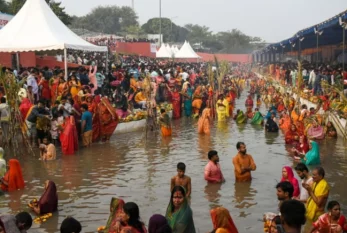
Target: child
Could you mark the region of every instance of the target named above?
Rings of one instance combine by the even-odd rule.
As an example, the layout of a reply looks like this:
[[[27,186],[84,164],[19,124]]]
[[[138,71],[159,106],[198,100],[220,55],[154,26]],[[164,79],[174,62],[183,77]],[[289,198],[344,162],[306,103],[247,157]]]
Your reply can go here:
[[[51,127],[50,131],[53,144],[56,146],[57,146],[58,134],[58,125],[57,116],[53,116],[53,119],[51,121]]]
[[[171,186],[170,191],[172,191],[175,186],[182,186],[186,191],[186,197],[190,197],[191,191],[191,179],[190,177],[185,175],[186,166],[184,163],[180,162],[177,165],[177,175],[171,178]]]

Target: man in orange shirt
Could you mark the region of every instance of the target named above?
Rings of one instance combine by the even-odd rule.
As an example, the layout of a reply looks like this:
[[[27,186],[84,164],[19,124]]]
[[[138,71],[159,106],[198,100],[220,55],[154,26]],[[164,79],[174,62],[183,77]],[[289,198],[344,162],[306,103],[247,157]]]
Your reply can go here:
[[[238,151],[240,151],[238,153],[233,159],[234,169],[236,182],[246,182],[251,181],[252,177],[251,175],[251,171],[255,171],[256,169],[256,165],[251,155],[247,154],[246,145],[242,142],[238,142],[236,146]]]

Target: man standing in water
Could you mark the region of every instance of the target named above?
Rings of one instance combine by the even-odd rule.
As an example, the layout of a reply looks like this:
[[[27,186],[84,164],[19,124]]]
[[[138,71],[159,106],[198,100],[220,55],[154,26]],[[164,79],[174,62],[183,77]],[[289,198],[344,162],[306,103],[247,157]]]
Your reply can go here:
[[[278,183],[276,186],[277,194],[276,192],[279,202],[279,208],[283,202],[289,200],[291,200],[293,196],[294,191],[294,187],[293,186],[290,182],[286,181],[285,181]]]
[[[237,150],[239,151],[237,155],[233,158],[234,169],[236,182],[247,182],[252,180],[251,171],[255,171],[256,169],[256,165],[251,155],[247,154],[246,145],[242,142],[238,142],[236,146]]]
[[[303,163],[299,163],[295,168],[296,171],[298,175],[302,180],[302,186],[300,192],[300,198],[296,200],[298,200],[304,203],[306,203],[307,200],[309,196],[307,191],[304,187],[304,185],[307,185],[312,186],[313,182],[313,180],[309,173],[307,166]]]
[[[208,159],[210,160],[208,164],[206,165],[204,173],[204,177],[208,182],[217,183],[221,183],[225,182],[225,180],[220,167],[219,163],[219,159],[218,152],[214,150],[212,150],[208,152]]]
[[[172,193],[173,188],[176,186],[181,186],[185,189],[186,193],[186,197],[189,197],[191,193],[191,179],[190,177],[185,175],[186,166],[184,163],[180,162],[177,165],[177,175],[171,178],[171,186],[170,190]]]
[[[89,147],[92,143],[92,116],[91,112],[88,111],[88,105],[84,104],[82,104],[81,109],[82,113],[81,124],[81,128],[83,141],[83,145],[86,147]]]

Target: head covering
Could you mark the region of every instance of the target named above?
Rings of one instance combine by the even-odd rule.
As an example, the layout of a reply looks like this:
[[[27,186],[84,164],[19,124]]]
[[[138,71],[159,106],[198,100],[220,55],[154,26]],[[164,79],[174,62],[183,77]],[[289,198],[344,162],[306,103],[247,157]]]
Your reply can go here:
[[[40,214],[44,214],[51,213],[57,210],[58,203],[58,199],[56,186],[54,182],[52,181],[48,181],[48,184],[44,193],[41,197],[38,203],[38,204],[40,208]]]
[[[251,124],[258,125],[262,124],[262,123],[264,119],[262,115],[258,110],[254,115],[251,121]]]
[[[311,141],[312,148],[307,152],[305,156],[306,159],[307,160],[303,161],[306,165],[317,165],[321,163],[320,161],[320,157],[319,146],[317,142],[313,141]]]
[[[82,228],[82,227],[79,221],[78,221],[72,217],[66,217],[68,218],[64,219],[61,225],[60,230],[61,233],[77,233],[81,232]]]
[[[172,232],[171,228],[168,223],[167,219],[163,216],[158,214],[156,214],[152,216],[149,221],[148,232],[149,233],[170,233]]]
[[[222,228],[218,228],[216,231],[216,233],[229,233],[227,229]]]
[[[8,190],[9,192],[24,188],[25,184],[24,183],[23,175],[22,174],[22,170],[19,161],[16,159],[10,159],[9,162],[9,173]]]
[[[281,182],[289,180],[287,181],[291,182],[294,178],[295,180],[294,174],[292,168],[288,166],[284,166],[283,168],[287,171],[287,178],[284,178],[282,175]]]
[[[213,225],[214,229],[224,228],[228,233],[238,233],[238,231],[232,219],[228,210],[223,207],[218,207],[216,208],[211,210],[210,212]]]
[[[123,211],[124,201],[121,199],[116,198],[112,198],[111,200],[110,207],[110,213],[109,218],[107,222],[106,227],[104,232],[116,232],[116,229],[114,229],[115,224],[117,220],[118,215]]]

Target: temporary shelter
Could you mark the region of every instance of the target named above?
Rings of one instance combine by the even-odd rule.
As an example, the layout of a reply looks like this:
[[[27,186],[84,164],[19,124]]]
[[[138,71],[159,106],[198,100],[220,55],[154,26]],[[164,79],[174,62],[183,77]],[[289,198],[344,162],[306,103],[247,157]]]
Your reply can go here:
[[[160,48],[156,53],[156,57],[159,58],[171,58],[172,54],[171,56],[171,52],[168,51],[167,48],[164,43],[163,43]]]
[[[25,4],[9,23],[0,31],[0,52],[20,52],[35,51],[58,50],[64,50],[65,62],[65,72],[67,75],[67,49],[81,50],[85,51],[106,52],[108,51],[107,47],[94,45],[84,40],[73,32],[65,25],[60,20],[53,12],[48,5],[45,0],[26,0]]]
[[[200,56],[196,54],[187,41],[186,40],[184,44],[181,48],[175,55],[176,58],[200,58]]]

